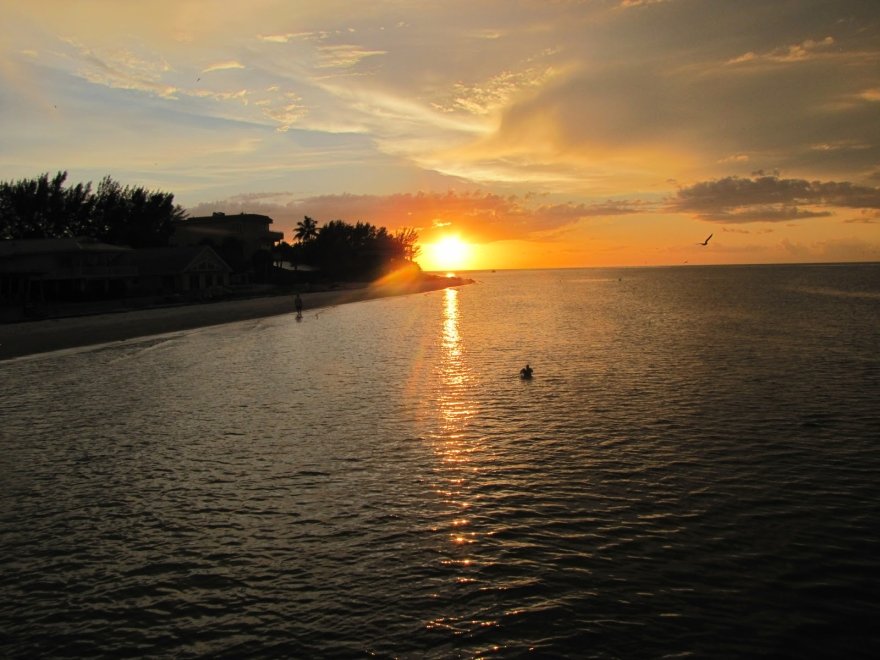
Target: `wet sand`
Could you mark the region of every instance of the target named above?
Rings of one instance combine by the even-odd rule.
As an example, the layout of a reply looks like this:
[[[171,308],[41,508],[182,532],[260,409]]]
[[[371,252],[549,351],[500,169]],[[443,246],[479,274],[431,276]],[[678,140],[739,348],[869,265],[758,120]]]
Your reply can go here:
[[[5,324],[0,325],[0,361],[33,354],[118,341],[139,337],[187,330],[195,328],[294,312],[294,299],[292,294],[198,304],[184,305],[85,316],[61,318]],[[420,293],[470,283],[470,280],[459,278],[431,278],[399,285],[375,285],[301,294],[305,314],[312,309],[397,295]]]

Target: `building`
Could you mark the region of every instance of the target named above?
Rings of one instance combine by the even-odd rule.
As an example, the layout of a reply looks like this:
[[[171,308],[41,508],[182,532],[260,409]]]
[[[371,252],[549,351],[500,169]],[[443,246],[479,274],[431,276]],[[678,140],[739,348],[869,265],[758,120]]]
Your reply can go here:
[[[171,247],[136,250],[126,247],[110,245],[86,238],[0,240],[0,308],[7,310],[0,317],[14,319],[23,312],[40,309],[51,303],[77,303],[140,297],[179,295],[189,298],[206,298],[220,292],[231,283],[232,269],[210,246]]]
[[[249,270],[256,254],[261,251],[271,252],[274,245],[284,239],[283,232],[271,231],[272,218],[264,215],[243,213],[232,215],[216,212],[212,216],[194,217],[174,222],[175,230],[170,242],[177,246],[212,244],[221,254],[225,253],[230,240],[240,242],[243,262]]]
[[[136,275],[130,282],[129,289],[132,295],[181,294],[192,294],[197,291],[202,297],[207,297],[229,286],[232,269],[210,246],[186,246],[145,249],[132,251],[131,256],[136,269]]]
[[[129,280],[137,274],[131,257],[133,249],[105,244],[89,238],[58,238],[52,239],[12,240],[0,241],[0,305],[23,305],[29,302],[56,299],[74,300],[120,297],[125,295]]]

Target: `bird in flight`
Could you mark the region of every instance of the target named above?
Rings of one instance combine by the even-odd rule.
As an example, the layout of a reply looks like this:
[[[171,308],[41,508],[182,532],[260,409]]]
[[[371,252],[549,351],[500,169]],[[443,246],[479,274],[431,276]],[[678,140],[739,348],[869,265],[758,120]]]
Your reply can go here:
[[[702,243],[698,243],[698,245],[707,246],[709,241],[712,237],[715,234],[710,234]]]

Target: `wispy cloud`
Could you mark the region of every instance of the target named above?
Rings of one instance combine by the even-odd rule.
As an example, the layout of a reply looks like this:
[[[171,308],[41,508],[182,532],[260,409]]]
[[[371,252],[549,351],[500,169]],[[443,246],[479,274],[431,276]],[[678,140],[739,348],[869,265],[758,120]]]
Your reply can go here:
[[[323,69],[328,68],[348,68],[356,65],[364,59],[387,54],[385,50],[371,50],[352,44],[340,44],[336,45],[323,45],[318,48],[318,57],[316,66]]]
[[[134,90],[146,92],[166,98],[175,98],[180,90],[177,86],[163,81],[163,76],[172,69],[163,58],[139,55],[125,48],[91,48],[71,38],[66,42],[76,50],[79,63],[77,74],[92,83],[118,89]]]
[[[256,104],[262,107],[264,115],[268,117],[277,123],[276,130],[280,132],[286,132],[295,125],[308,114],[308,108],[300,102],[303,100],[297,95],[293,93],[288,93],[283,96],[283,101],[279,104],[274,104],[269,100],[263,100]]]
[[[300,32],[298,33],[272,34],[268,35],[258,35],[258,39],[263,42],[284,44],[294,40],[311,38],[316,33],[308,32]]]
[[[472,115],[486,116],[506,106],[518,95],[540,87],[553,77],[555,72],[552,67],[532,67],[521,70],[506,70],[494,75],[481,83],[466,84],[461,82],[456,82],[448,99],[436,102],[432,105],[444,112],[463,111]]]
[[[673,0],[620,0],[619,8],[627,9],[670,2]]]
[[[808,39],[800,43],[778,48],[762,53],[756,53],[751,51],[727,61],[732,65],[767,63],[787,63],[804,61],[828,53],[830,48],[836,43],[832,36],[828,36],[819,40]]]
[[[236,60],[228,60],[226,61],[220,62],[210,65],[202,70],[202,73],[207,73],[217,71],[240,69],[244,69],[246,66]]]

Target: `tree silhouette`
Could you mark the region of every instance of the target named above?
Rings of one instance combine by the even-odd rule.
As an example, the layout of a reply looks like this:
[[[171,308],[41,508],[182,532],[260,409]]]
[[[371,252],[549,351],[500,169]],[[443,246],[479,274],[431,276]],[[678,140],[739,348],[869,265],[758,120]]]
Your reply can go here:
[[[403,247],[404,253],[404,258],[409,261],[413,261],[421,252],[421,247],[417,244],[419,236],[418,231],[413,228],[404,227],[395,234],[394,239],[400,243]]]
[[[58,172],[50,181],[48,173],[34,179],[0,183],[0,239],[32,239],[65,237],[89,234],[93,204],[93,199],[90,193],[90,184],[79,184],[72,188],[64,188],[67,172]]]
[[[95,214],[97,230],[93,236],[109,243],[127,245],[137,248],[148,247],[166,246],[173,231],[173,222],[184,217],[181,207],[173,205],[173,195],[160,192],[152,192],[140,187],[123,187],[108,176],[101,181],[95,194]]]
[[[48,173],[34,179],[0,183],[0,239],[30,239],[76,237],[89,237],[110,243],[138,248],[167,245],[173,230],[173,222],[185,216],[181,207],[173,205],[173,194],[147,190],[142,187],[124,187],[108,176],[101,181],[96,191],[92,194],[91,183],[64,188],[67,172],[58,172],[50,181]]]
[[[359,222],[353,225],[340,220],[333,220],[318,229],[315,238],[302,244],[305,252],[305,261],[317,267],[322,271],[333,276],[361,278],[372,278],[383,274],[409,261],[417,252],[416,242],[418,235],[415,230],[405,230],[395,235],[390,234],[385,227],[377,227],[369,223]]]
[[[304,219],[296,224],[295,237],[300,243],[306,243],[317,237],[317,222],[308,216],[304,216]]]

